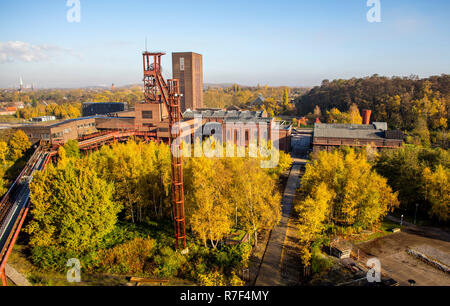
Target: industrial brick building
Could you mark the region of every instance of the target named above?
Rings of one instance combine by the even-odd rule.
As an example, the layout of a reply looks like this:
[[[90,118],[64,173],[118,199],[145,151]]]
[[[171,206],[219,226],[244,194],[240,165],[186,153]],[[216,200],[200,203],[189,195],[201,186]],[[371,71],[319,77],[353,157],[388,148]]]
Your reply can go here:
[[[324,150],[330,151],[339,146],[360,147],[370,145],[379,149],[384,148],[398,148],[402,146],[403,140],[403,133],[400,131],[388,131],[386,122],[375,122],[371,124],[330,124],[316,123],[314,127],[313,138],[313,152]]]
[[[277,142],[279,149],[288,152],[291,148],[291,138],[292,126],[282,126],[275,124],[274,118],[268,117],[266,111],[249,111],[213,109],[199,109],[195,110],[188,110],[182,115],[185,120],[196,118],[194,116],[201,116],[204,134],[213,135],[220,131],[222,132],[221,139],[223,142],[231,140],[236,144],[248,146],[251,140],[258,141],[261,137],[272,142]]]
[[[32,143],[42,140],[47,140],[54,145],[66,143],[69,139],[81,139],[91,134],[112,131],[133,131],[153,133],[155,140],[167,141],[169,137],[169,124],[166,110],[159,104],[137,103],[134,110],[114,113],[110,116],[100,115],[66,120],[54,123],[27,124],[19,128],[24,131]],[[221,128],[223,140],[232,139],[234,143],[247,145],[251,139],[259,139],[260,136],[273,142],[277,141],[279,148],[285,151],[290,151],[292,126],[277,126],[273,118],[268,117],[264,111],[247,111],[212,109],[194,110],[189,110],[183,113],[183,125],[188,128],[184,135],[191,134],[191,142],[195,141],[194,115],[201,116],[201,122],[202,134],[212,135]],[[226,135],[227,127],[233,130],[228,133],[234,133]],[[211,123],[217,123],[216,127]]]
[[[172,70],[173,78],[180,80],[180,90],[183,95],[181,98],[181,111],[183,112],[189,109],[197,109],[203,107],[203,68],[202,55],[194,52],[181,52],[177,53],[172,53]]]
[[[82,117],[84,118],[73,119],[52,123],[47,122],[43,123],[27,125],[17,128],[23,130],[33,144],[41,140],[46,140],[51,142],[54,144],[63,144],[72,139],[78,139],[82,137],[97,132],[95,121],[97,117]]]

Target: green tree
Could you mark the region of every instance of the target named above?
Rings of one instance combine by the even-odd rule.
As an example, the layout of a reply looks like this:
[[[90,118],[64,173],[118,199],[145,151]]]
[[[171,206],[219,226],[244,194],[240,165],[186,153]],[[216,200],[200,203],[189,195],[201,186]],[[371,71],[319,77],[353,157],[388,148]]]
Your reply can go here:
[[[283,106],[286,110],[288,106],[290,101],[289,102],[289,98],[288,89],[286,88],[284,88],[282,102],[283,100]]]
[[[56,246],[68,251],[83,252],[95,249],[101,241],[103,237],[112,231],[116,222],[118,213],[121,207],[112,201],[113,186],[98,178],[94,171],[82,163],[69,163],[65,167],[56,168],[51,165],[43,172],[37,172],[30,187],[31,211],[32,220],[27,227],[27,231],[30,235],[30,245],[34,247],[43,247]]]
[[[29,148],[31,147],[31,144],[29,140],[27,135],[21,130],[17,130],[10,139],[9,142],[9,150],[10,160],[14,161],[22,157],[24,152]]]
[[[76,140],[72,140],[71,138],[64,146],[64,148],[66,152],[67,157],[72,158],[78,158],[80,157],[80,153],[78,141]]]

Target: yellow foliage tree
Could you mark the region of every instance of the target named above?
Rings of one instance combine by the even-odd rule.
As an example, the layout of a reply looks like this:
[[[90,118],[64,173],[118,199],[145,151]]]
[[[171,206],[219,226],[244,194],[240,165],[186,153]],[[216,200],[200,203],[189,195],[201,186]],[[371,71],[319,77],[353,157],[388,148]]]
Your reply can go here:
[[[423,190],[426,198],[431,204],[431,208],[428,213],[433,217],[437,218],[439,221],[444,222],[450,220],[450,169],[446,168],[439,164],[434,172],[430,168],[426,167],[423,171],[422,175],[423,177]]]
[[[230,183],[230,174],[217,159],[202,157],[200,158],[194,158],[189,160],[190,164],[188,174],[191,178],[187,186],[190,190],[190,194],[186,194],[186,205],[190,210],[190,224],[194,232],[196,232],[205,245],[210,241],[213,248],[216,248],[219,241],[225,237],[230,231],[233,224],[230,217],[232,212],[232,206],[226,194]]]
[[[3,164],[5,164],[8,156],[9,151],[7,143],[3,141],[0,141],[0,162]]]
[[[334,195],[332,191],[328,190],[327,185],[323,182],[318,185],[319,186],[313,188],[313,193],[304,199],[296,203],[295,207],[298,217],[299,222],[297,226],[298,228],[299,238],[301,245],[301,257],[304,265],[308,265],[311,257],[310,246],[312,241],[316,240],[323,231],[326,219],[329,215],[330,205]]]
[[[17,130],[13,135],[9,141],[9,149],[10,159],[14,161],[22,157],[24,152],[29,148],[31,147],[31,144],[29,140],[27,135],[21,130]]]

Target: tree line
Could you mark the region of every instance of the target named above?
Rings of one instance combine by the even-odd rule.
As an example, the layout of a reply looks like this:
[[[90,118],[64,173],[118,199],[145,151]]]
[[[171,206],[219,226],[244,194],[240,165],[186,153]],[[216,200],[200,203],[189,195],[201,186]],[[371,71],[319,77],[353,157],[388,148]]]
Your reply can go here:
[[[279,152],[281,161],[278,168],[269,170],[260,168],[258,158],[186,158],[184,164],[186,225],[189,234],[188,245],[193,252],[188,259],[173,250],[172,225],[169,231],[170,238],[161,238],[160,232],[152,236],[132,234],[123,239],[123,228],[138,227],[152,227],[154,223],[163,224],[172,221],[170,148],[165,144],[152,142],[146,143],[137,143],[133,141],[106,146],[88,156],[81,156],[76,141],[72,141],[60,148],[57,165],[49,165],[45,171],[36,173],[31,186],[31,221],[27,227],[33,256],[37,264],[42,263],[47,268],[61,267],[65,258],[75,253],[83,254],[85,263],[90,269],[101,270],[111,266],[109,272],[122,273],[132,272],[170,276],[182,272],[183,262],[193,261],[192,271],[184,272],[197,282],[204,284],[212,282],[238,282],[231,261],[237,260],[236,268],[246,264],[248,251],[245,246],[229,247],[222,243],[233,227],[246,230],[255,237],[252,241],[257,242],[257,231],[274,224],[280,216],[280,197],[277,184],[279,173],[287,169],[292,162],[287,154]],[[152,250],[147,255],[141,253],[141,248]],[[144,258],[141,266],[133,263],[140,258]],[[220,264],[211,264],[220,260]]]
[[[372,121],[378,121],[387,122],[390,129],[400,129],[409,133],[411,143],[428,145],[433,144],[443,147],[449,147],[448,124],[450,117],[450,75],[444,74],[421,79],[415,76],[407,77],[383,77],[376,75],[363,78],[354,78],[347,80],[339,79],[331,81],[324,80],[321,85],[313,88],[307,93],[296,100],[296,107],[299,115],[313,117],[318,115],[322,122],[326,120],[327,111],[334,109],[346,113],[354,103],[360,110],[365,109],[372,109]]]
[[[399,206],[397,194],[388,184],[387,179],[375,172],[367,159],[365,151],[358,152],[351,148],[345,148],[341,150],[336,150],[332,152],[322,151],[317,154],[316,159],[306,166],[305,172],[301,180],[301,186],[298,191],[299,195],[295,202],[295,210],[297,214],[299,237],[301,248],[301,257],[304,265],[309,266],[313,255],[312,250],[329,238],[330,235],[355,233],[359,233],[365,229],[376,228],[387,213]]]
[[[307,91],[303,88],[275,87],[264,86],[250,87],[245,87],[234,84],[232,86],[224,88],[208,88],[203,92],[204,104],[205,107],[218,108],[226,108],[230,106],[236,106],[243,109],[260,110],[264,110],[271,116],[294,113],[295,109],[294,105],[290,103],[290,96],[295,97]],[[252,104],[260,95],[265,100],[258,104]]]

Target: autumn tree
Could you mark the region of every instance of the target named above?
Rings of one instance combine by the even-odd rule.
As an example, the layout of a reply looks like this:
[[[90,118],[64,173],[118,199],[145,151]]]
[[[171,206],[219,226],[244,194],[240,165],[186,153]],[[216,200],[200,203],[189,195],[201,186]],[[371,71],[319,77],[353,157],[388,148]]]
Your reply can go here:
[[[424,193],[426,200],[430,202],[431,206],[429,212],[430,216],[435,218],[442,222],[447,222],[450,218],[450,169],[446,168],[439,164],[434,172],[430,168],[426,167],[423,171],[423,182],[422,189]]]
[[[206,247],[208,240],[214,248],[216,248],[219,241],[223,239],[230,231],[233,224],[231,217],[232,207],[227,193],[231,178],[230,174],[219,160],[215,158],[200,157],[190,159],[187,174],[190,178],[187,183],[186,205],[189,211],[189,223],[192,229],[200,238]]]
[[[427,196],[423,187],[429,183],[424,182],[423,170],[428,167],[433,172],[440,164],[446,172],[450,167],[450,151],[437,148],[428,148],[420,146],[406,145],[396,150],[385,150],[376,158],[374,167],[378,173],[387,178],[390,186],[399,193],[399,199],[401,203],[401,207],[414,215],[417,203],[419,206],[419,214],[432,216],[430,212],[432,204]]]
[[[348,112],[341,112],[336,108],[332,108],[329,112],[328,110],[326,111],[327,121],[329,123],[334,123],[355,124],[362,124],[362,118],[360,114],[359,110],[356,104],[352,104]]]
[[[324,229],[330,213],[331,202],[334,196],[334,193],[328,189],[326,183],[322,182],[318,185],[313,187],[312,193],[302,200],[297,200],[295,204],[295,210],[297,213],[299,222],[297,226],[298,229],[302,261],[304,265],[309,265],[311,257],[311,243],[317,239],[322,233]]]
[[[66,152],[67,157],[72,158],[79,158],[80,156],[80,152],[79,145],[77,140],[72,140],[71,138],[64,146],[64,148]]]
[[[22,157],[24,152],[29,148],[31,147],[31,144],[29,140],[27,135],[21,130],[17,130],[10,139],[9,142],[9,151],[10,159],[12,160],[16,160]]]
[[[114,183],[115,189],[114,200],[122,204],[125,209],[125,213],[126,219],[136,222],[141,222],[150,217],[156,217],[160,218],[171,214],[170,189],[171,180],[170,149],[166,144],[158,144],[152,141],[148,144],[130,141],[125,144],[116,144],[111,147],[103,147],[89,157],[89,164],[97,171],[99,176],[109,182]]]
[[[30,186],[31,212],[32,220],[27,227],[27,231],[30,235],[30,245],[34,247],[44,247],[55,246],[68,251],[83,252],[94,249],[100,242],[105,235],[112,231],[117,219],[117,214],[122,208],[112,201],[113,186],[98,177],[94,171],[82,163],[68,162],[65,166],[55,167],[49,165],[45,171],[36,173],[33,181]]]
[[[302,179],[302,185],[300,189],[302,198],[306,198],[321,182],[325,183],[327,187],[334,195],[331,201],[331,217],[334,222],[343,226],[351,226],[356,225],[366,228],[377,224],[380,220],[388,212],[399,205],[397,196],[387,184],[387,180],[372,170],[363,153],[357,154],[353,149],[349,149],[346,153],[337,150],[333,152],[327,152],[323,151],[319,152],[316,160],[306,166],[305,174]]]
[[[257,244],[257,234],[260,229],[265,228],[270,228],[278,222],[281,215],[281,198],[279,194],[276,190],[275,180],[269,176],[267,172],[260,168],[260,164],[258,159],[247,158],[249,159],[233,159],[228,161],[233,172],[233,179],[231,189],[231,198],[237,213],[238,224],[254,235],[255,244]]]
[[[285,108],[286,110],[289,105],[289,98],[288,89],[286,88],[284,88],[282,102],[282,106],[283,104],[284,110]]]
[[[5,164],[8,157],[9,151],[8,144],[6,142],[2,141],[0,141],[0,162],[3,164]]]

